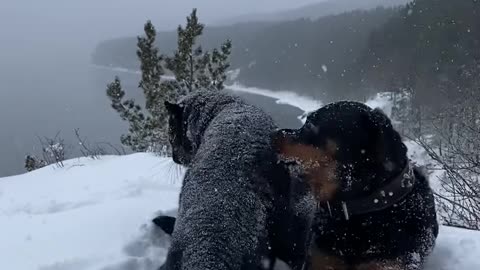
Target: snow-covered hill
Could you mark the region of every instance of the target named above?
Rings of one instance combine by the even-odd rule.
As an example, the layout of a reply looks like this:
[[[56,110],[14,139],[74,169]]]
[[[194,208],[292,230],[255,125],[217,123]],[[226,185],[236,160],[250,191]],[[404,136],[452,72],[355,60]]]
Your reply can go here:
[[[105,269],[151,269],[150,264],[159,265],[166,243],[155,243],[154,231],[149,222],[159,210],[167,211],[176,209],[182,171],[171,160],[147,154],[135,154],[121,157],[102,157],[99,161],[84,158],[66,161],[64,169],[52,166],[22,175],[0,179],[0,269],[25,270],[63,270],[102,269],[107,266],[114,267]],[[114,266],[124,265],[120,268]]]
[[[96,269],[149,270],[160,264],[165,254],[167,242],[166,238],[150,224],[150,220],[160,210],[168,212],[176,208],[182,171],[170,160],[147,154],[135,154],[121,157],[104,157],[99,160],[92,160],[83,158],[67,161],[64,168],[49,167],[27,174],[0,179],[0,269],[29,270],[92,270]],[[438,244],[429,264],[429,270],[480,270],[480,233],[450,228],[442,227]]]
[[[106,156],[96,160],[83,158],[66,161],[63,168],[51,166],[27,174],[0,179],[0,269],[23,270],[151,270],[160,264],[164,258],[168,242],[162,232],[152,226],[150,220],[161,211],[167,213],[176,209],[183,170],[175,165],[171,160],[148,154],[134,154],[127,156]],[[428,264],[428,270],[480,270],[480,233],[478,232],[442,227],[436,248]],[[299,107],[303,107],[294,96],[276,97],[284,102],[292,102]],[[422,155],[416,148],[412,156],[421,159]]]

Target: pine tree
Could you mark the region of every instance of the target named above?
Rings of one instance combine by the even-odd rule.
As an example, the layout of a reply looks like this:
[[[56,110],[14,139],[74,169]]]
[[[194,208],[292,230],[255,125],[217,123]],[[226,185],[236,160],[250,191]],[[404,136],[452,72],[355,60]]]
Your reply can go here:
[[[210,77],[211,87],[221,91],[224,87],[224,83],[227,78],[227,71],[230,66],[229,59],[232,49],[232,44],[230,40],[228,40],[222,45],[220,50],[214,48],[211,59],[208,64],[207,67],[210,74],[211,78]]]
[[[145,110],[132,99],[124,100],[126,92],[122,89],[121,80],[117,76],[114,81],[107,86],[107,95],[111,101],[112,108],[118,112],[121,118],[129,123],[129,134],[121,136],[121,142],[135,151],[141,152],[146,151],[162,152],[167,149],[167,114],[164,104],[164,100],[173,100],[183,95],[205,88],[223,90],[227,70],[230,66],[228,62],[232,47],[232,42],[228,40],[218,49],[214,49],[211,53],[196,45],[196,41],[203,33],[204,25],[199,23],[195,8],[187,20],[185,28],[178,26],[178,48],[172,57],[161,55],[155,44],[156,38],[156,31],[151,22],[147,21],[144,28],[145,36],[137,38],[137,56],[140,62],[142,76],[139,85],[145,96]],[[171,80],[161,78],[165,74],[164,67],[173,73],[175,79]]]
[[[156,32],[154,27],[149,20],[145,25],[144,29],[146,36],[144,37],[138,37],[137,48],[138,46],[137,56],[141,63],[141,80],[139,83],[139,87],[143,90],[146,100],[146,108],[151,115],[161,114],[164,110],[163,106],[163,102],[160,102],[165,94],[160,87],[161,77],[164,73],[162,65],[162,60],[163,56],[159,55],[158,49],[155,47]]]
[[[148,122],[151,122],[150,117],[145,117],[145,116],[140,105],[136,104],[134,100],[130,99],[123,101],[125,94],[122,88],[120,79],[117,76],[114,81],[107,86],[107,95],[110,99],[112,103],[112,108],[118,112],[121,118],[129,123],[129,134],[121,136],[121,143],[129,147],[134,151],[138,151],[139,152],[148,150],[151,140],[150,130],[146,128]]]
[[[149,116],[145,119],[144,133],[147,133],[147,142],[151,151],[159,152],[164,150],[168,143],[166,134],[167,124],[167,118],[166,109],[164,106],[164,101],[170,99],[173,89],[164,85],[161,79],[165,73],[162,65],[164,56],[160,54],[158,49],[155,44],[156,36],[156,31],[151,21],[147,21],[144,28],[145,33],[145,37],[138,37],[137,48],[137,56],[141,63],[141,72],[142,76],[138,86],[143,90],[146,102],[145,107]]]
[[[145,108],[147,112],[147,117],[140,105],[136,104],[134,100],[130,99],[123,101],[125,94],[122,88],[120,79],[117,76],[113,82],[107,86],[107,95],[110,99],[112,103],[112,108],[119,113],[121,118],[129,123],[129,134],[121,136],[121,143],[138,152],[150,151],[159,152],[167,142],[164,135],[166,126],[164,102],[165,98],[165,88],[160,87],[161,77],[164,73],[162,65],[162,57],[159,53],[155,45],[156,33],[155,29],[151,22],[147,21],[144,28],[145,36],[137,38],[137,56],[140,62],[142,77],[138,85],[143,91],[146,101]]]
[[[204,29],[204,25],[199,23],[196,10],[195,8],[189,17],[187,17],[187,23],[185,27],[179,26],[177,30],[178,38],[178,48],[172,57],[166,57],[166,67],[173,72],[177,86],[177,93],[181,95],[190,93],[199,89],[210,88],[221,90],[224,88],[224,82],[226,79],[226,72],[230,65],[228,61],[232,48],[232,44],[229,39],[222,45],[220,50],[214,49],[212,53],[203,50],[201,46],[196,46],[196,41],[202,34]]]

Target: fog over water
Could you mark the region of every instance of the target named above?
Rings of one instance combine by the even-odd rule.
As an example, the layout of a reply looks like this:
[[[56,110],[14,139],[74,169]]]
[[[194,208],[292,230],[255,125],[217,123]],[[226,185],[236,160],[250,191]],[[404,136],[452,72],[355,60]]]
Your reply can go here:
[[[34,0],[0,0],[0,176],[15,174],[23,171],[23,161],[26,154],[37,151],[39,145],[37,136],[46,136],[53,137],[59,131],[69,144],[74,144],[73,129],[79,128],[82,134],[93,142],[111,142],[118,143],[118,138],[125,130],[125,125],[110,107],[105,94],[105,86],[118,73],[91,67],[90,62],[90,55],[98,42],[109,38],[141,34],[144,22],[150,18],[159,30],[172,29],[183,22],[193,7],[198,7],[200,19],[205,22],[219,21],[232,16],[236,16],[252,12],[269,12],[319,1],[309,0],[296,1],[282,0],[255,1],[251,0],[234,1],[214,0],[163,1],[143,0],[138,1],[116,0],[77,0],[73,1],[55,0],[38,1]],[[118,74],[124,77],[125,88],[132,89],[136,88],[137,78],[132,75]]]

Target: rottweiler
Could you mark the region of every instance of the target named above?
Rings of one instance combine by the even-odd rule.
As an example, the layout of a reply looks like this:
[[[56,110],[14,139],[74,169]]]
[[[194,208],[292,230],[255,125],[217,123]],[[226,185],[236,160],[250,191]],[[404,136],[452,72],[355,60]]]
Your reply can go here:
[[[286,160],[291,160],[301,168],[302,174],[310,185],[316,197],[317,207],[313,228],[314,234],[314,244],[312,248],[311,270],[388,270],[414,270],[421,269],[425,259],[433,249],[438,233],[438,225],[436,215],[434,198],[427,176],[408,159],[406,146],[402,141],[400,134],[395,130],[390,119],[379,109],[373,109],[359,102],[342,101],[330,104],[310,114],[302,128],[295,130],[280,130],[275,137],[275,142],[280,155]]]

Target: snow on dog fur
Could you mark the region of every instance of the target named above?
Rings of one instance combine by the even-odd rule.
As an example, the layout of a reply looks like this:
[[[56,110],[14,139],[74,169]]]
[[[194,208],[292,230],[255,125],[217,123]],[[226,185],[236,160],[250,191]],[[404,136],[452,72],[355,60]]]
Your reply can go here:
[[[272,173],[278,175],[278,164],[271,137],[276,129],[272,119],[260,109],[247,104],[237,97],[222,93],[204,90],[189,95],[177,104],[165,103],[169,113],[169,136],[175,162],[188,167],[181,190],[178,214],[173,233],[171,246],[162,269],[170,270],[183,269],[257,269],[263,266],[277,248],[271,246],[271,232],[283,232],[275,228],[279,223],[274,222],[275,186],[283,183],[273,183],[270,179]],[[274,179],[276,182],[290,181],[285,167],[285,175]],[[305,256],[295,261],[299,263],[294,269],[300,269],[305,261]],[[304,243],[299,248],[301,255],[306,256],[306,252],[300,249]],[[300,230],[307,235],[309,230]]]

